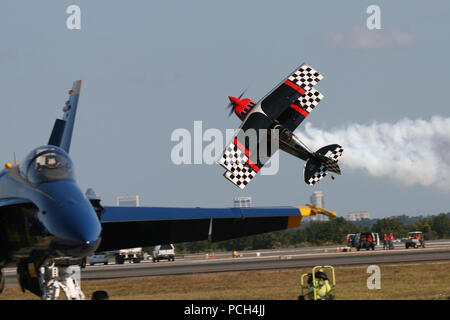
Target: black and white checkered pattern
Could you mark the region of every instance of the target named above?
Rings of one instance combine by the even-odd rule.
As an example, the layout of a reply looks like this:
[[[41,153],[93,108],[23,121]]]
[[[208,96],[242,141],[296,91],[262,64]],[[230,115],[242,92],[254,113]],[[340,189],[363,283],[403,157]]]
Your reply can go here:
[[[300,96],[298,100],[297,99],[297,104],[303,108],[303,109],[309,113],[316,107],[323,98],[324,96],[317,90],[313,88],[312,89],[306,92],[304,96]]]
[[[321,165],[321,166],[317,172],[315,172],[313,176],[308,180],[308,184],[311,185],[313,185],[322,179],[327,175],[326,169],[325,169],[324,165]]]
[[[300,97],[299,100],[301,106],[309,113],[318,105],[323,98],[324,96],[317,90],[313,88],[311,90],[307,91],[305,95]]]
[[[229,171],[234,167],[238,167],[242,168],[245,164],[248,159],[248,158],[245,153],[241,150],[232,142],[231,142],[224,151],[221,157],[218,162],[221,165]]]
[[[331,159],[335,161],[339,161],[337,160],[342,156],[343,152],[344,149],[340,146],[339,146],[333,150],[328,150],[324,156]]]
[[[249,166],[246,165],[242,167],[234,167],[229,171],[228,171],[223,175],[234,184],[238,186],[239,188],[244,189],[247,184],[251,181],[256,174],[256,172]]]
[[[303,64],[300,68],[291,74],[292,75],[288,77],[288,81],[289,80],[305,90],[306,91],[310,91],[323,77],[321,74],[310,66],[305,64]]]
[[[257,172],[247,164],[248,158],[246,154],[241,150],[232,142],[231,142],[224,151],[218,162],[218,163],[228,170],[225,172],[224,176],[234,184],[242,189],[246,186],[257,173]]]

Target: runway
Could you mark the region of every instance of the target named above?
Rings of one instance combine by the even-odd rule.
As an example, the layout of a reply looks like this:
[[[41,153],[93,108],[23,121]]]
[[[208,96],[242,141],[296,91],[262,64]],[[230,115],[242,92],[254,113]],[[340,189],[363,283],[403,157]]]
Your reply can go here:
[[[405,249],[403,244],[398,244],[396,250],[384,250],[378,247],[375,251],[343,252],[336,252],[337,246],[302,248],[252,251],[242,251],[243,257],[232,258],[230,252],[216,253],[214,258],[206,258],[205,254],[196,254],[186,255],[181,258],[177,258],[174,262],[163,261],[156,263],[147,260],[137,264],[127,263],[120,265],[113,264],[88,266],[81,271],[81,277],[83,281],[143,277],[223,272],[296,268],[311,267],[317,265],[331,265],[335,266],[381,264],[414,263],[437,261],[450,261],[450,240],[443,240],[439,241],[428,241],[425,249]],[[15,277],[15,269],[5,269],[6,284],[12,284],[17,283]]]

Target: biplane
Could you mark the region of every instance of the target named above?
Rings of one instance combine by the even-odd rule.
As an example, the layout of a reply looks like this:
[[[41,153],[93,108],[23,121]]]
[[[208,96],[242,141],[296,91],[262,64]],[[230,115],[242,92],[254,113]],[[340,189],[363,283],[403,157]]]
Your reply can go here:
[[[324,97],[314,86],[324,77],[317,71],[307,64],[303,64],[292,72],[276,86],[257,103],[247,98],[242,98],[246,90],[238,97],[229,96],[230,115],[234,112],[243,122],[217,162],[226,169],[224,176],[239,188],[244,189],[278,149],[282,150],[296,157],[306,161],[304,168],[304,179],[307,184],[313,185],[322,179],[330,172],[341,174],[338,161],[343,152],[343,148],[337,144],[331,144],[313,152],[294,134],[295,130],[320,102]]]

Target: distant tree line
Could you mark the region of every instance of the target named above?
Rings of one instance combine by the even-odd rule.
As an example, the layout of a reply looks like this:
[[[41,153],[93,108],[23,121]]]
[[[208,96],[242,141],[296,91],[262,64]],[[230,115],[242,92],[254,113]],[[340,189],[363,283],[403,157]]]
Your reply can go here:
[[[364,219],[364,221],[354,222],[348,221],[341,217],[334,218],[327,221],[311,221],[299,228],[292,230],[286,230],[256,235],[213,243],[207,240],[203,241],[190,242],[175,244],[177,254],[184,253],[195,253],[221,251],[244,250],[252,250],[282,248],[311,246],[320,245],[346,244],[346,238],[347,234],[370,231],[379,233],[381,242],[385,233],[389,234],[392,232],[397,239],[406,237],[407,233],[413,231],[423,231],[425,240],[446,239],[450,239],[450,213],[442,213],[438,215],[415,217],[401,216],[378,219]]]

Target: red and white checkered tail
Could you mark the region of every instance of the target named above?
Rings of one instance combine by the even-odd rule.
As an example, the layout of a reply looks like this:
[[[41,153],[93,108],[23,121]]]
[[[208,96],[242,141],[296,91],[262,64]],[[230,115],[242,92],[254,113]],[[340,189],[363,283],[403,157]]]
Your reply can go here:
[[[326,176],[328,172],[333,172],[339,174],[341,173],[340,169],[337,163],[343,152],[343,149],[340,145],[334,144],[323,147],[313,154],[311,156],[307,161],[304,167],[304,178],[306,183],[310,185],[314,185],[315,184]]]

